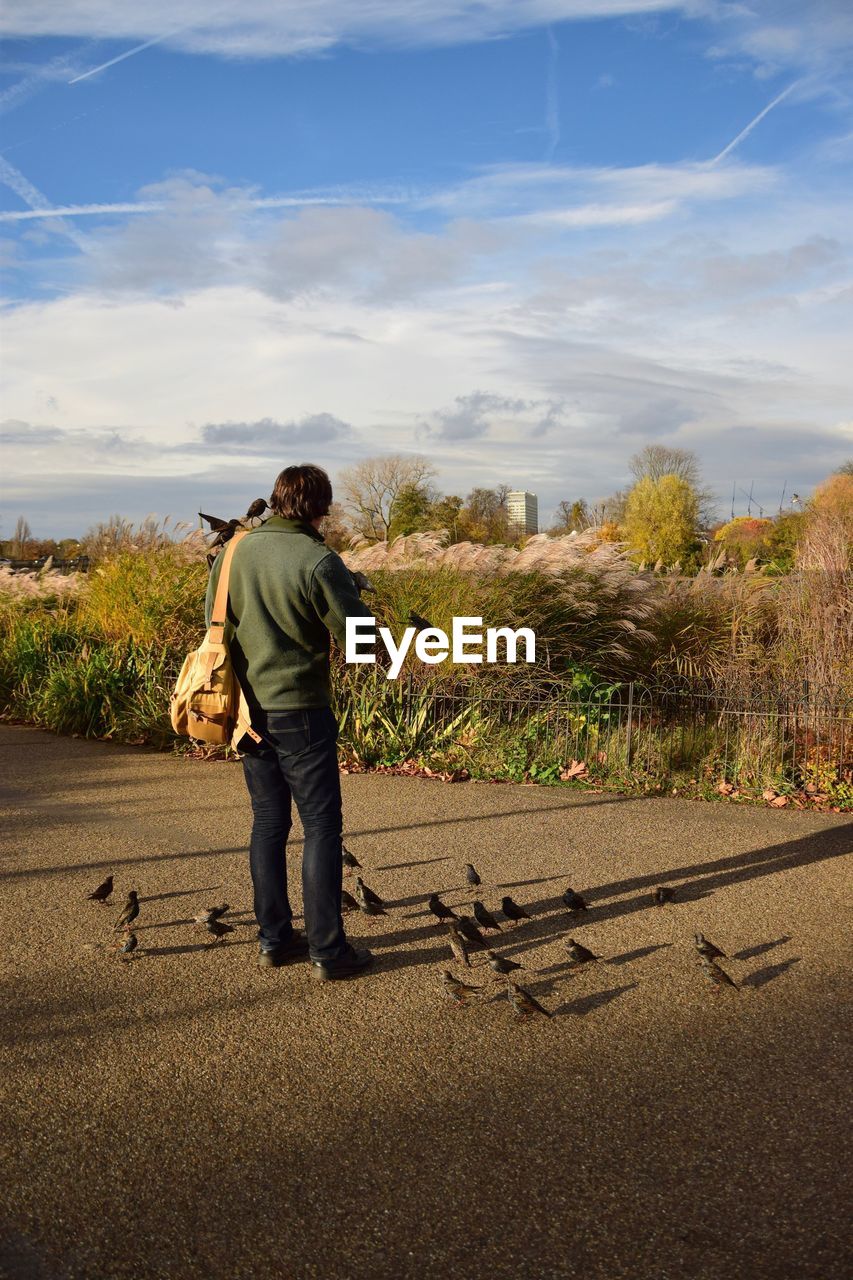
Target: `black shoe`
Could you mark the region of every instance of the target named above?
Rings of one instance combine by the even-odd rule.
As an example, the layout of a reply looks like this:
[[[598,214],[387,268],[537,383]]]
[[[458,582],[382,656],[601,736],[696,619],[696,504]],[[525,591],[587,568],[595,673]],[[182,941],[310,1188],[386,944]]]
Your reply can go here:
[[[318,982],[325,982],[343,979],[359,975],[372,964],[374,957],[368,949],[357,949],[350,946],[342,956],[331,960],[320,961],[312,960],[312,978]]]
[[[271,947],[263,943],[260,944],[258,962],[260,967],[279,967],[295,960],[306,958],[308,954],[308,943],[306,938],[297,932],[287,943],[275,947]]]

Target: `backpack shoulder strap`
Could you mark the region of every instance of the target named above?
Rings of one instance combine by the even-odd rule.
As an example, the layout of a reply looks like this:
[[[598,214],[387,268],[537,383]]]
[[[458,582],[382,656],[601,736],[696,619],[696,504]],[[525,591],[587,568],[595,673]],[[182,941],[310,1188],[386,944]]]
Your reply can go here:
[[[210,637],[214,643],[221,643],[224,635],[224,627],[227,615],[228,590],[231,565],[236,545],[243,537],[247,536],[248,531],[244,530],[233,535],[223,553],[223,559],[222,566],[218,580],[211,616],[211,621],[209,631],[219,633]]]

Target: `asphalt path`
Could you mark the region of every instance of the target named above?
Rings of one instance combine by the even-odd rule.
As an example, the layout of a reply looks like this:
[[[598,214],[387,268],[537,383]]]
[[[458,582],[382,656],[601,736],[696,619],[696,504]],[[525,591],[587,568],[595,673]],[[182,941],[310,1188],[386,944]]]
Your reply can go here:
[[[375,949],[376,969],[360,980],[317,987],[304,963],[273,971],[258,969],[246,849],[249,813],[240,769],[6,726],[0,728],[4,848],[0,869],[3,1137],[0,1177],[0,1275],[8,1280],[189,1280],[198,1277],[347,1280],[574,1278],[578,1280],[833,1280],[851,1272],[845,1180],[849,1167],[849,950],[853,824],[840,816],[510,785],[454,784],[371,775],[344,777],[346,838],[388,915],[350,918],[352,935]],[[441,990],[450,949],[424,907],[430,891],[466,911],[472,898],[462,870],[469,860],[483,878],[479,896],[494,910],[507,892],[534,917],[496,938],[495,949],[522,962],[521,982],[554,1016],[519,1020],[491,972],[475,962],[465,978],[483,990],[459,1008]],[[739,986],[715,994],[697,967],[691,939],[698,928],[728,954],[722,964]],[[130,888],[141,895],[137,957],[125,962],[113,950],[113,923]],[[190,922],[198,910],[225,899],[236,932],[213,946]],[[568,916],[559,897],[568,884],[585,895],[592,909],[579,920]],[[574,969],[564,948],[572,934],[602,958]],[[104,908],[85,899],[108,872],[115,875],[114,899]],[[300,841],[297,823],[288,857],[298,911]],[[659,883],[676,887],[675,901],[658,908],[650,896]]]

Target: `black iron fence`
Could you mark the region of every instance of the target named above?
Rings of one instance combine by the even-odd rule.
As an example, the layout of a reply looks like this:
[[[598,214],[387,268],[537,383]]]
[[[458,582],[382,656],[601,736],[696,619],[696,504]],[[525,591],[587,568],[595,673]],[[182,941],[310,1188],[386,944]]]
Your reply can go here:
[[[570,686],[566,683],[525,690],[477,679],[424,684],[410,677],[390,682],[376,672],[343,682],[338,694],[343,743],[371,762],[412,756],[445,755],[451,764],[464,765],[480,775],[549,780],[571,772],[661,778],[683,775],[744,785],[799,787],[817,791],[853,785],[853,702],[802,683],[796,688],[753,688],[744,693],[685,681]]]

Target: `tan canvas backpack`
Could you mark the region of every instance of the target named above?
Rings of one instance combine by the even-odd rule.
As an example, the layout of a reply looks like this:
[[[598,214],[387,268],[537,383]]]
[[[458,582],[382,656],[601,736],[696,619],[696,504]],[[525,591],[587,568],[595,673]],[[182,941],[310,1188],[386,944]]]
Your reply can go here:
[[[236,747],[242,737],[247,735],[257,743],[262,739],[251,727],[249,708],[234,671],[224,636],[227,609],[230,568],[236,545],[247,531],[232,535],[223,553],[223,561],[212,610],[210,626],[200,647],[187,655],[170,698],[170,719],[175,733],[218,745],[230,743]]]

